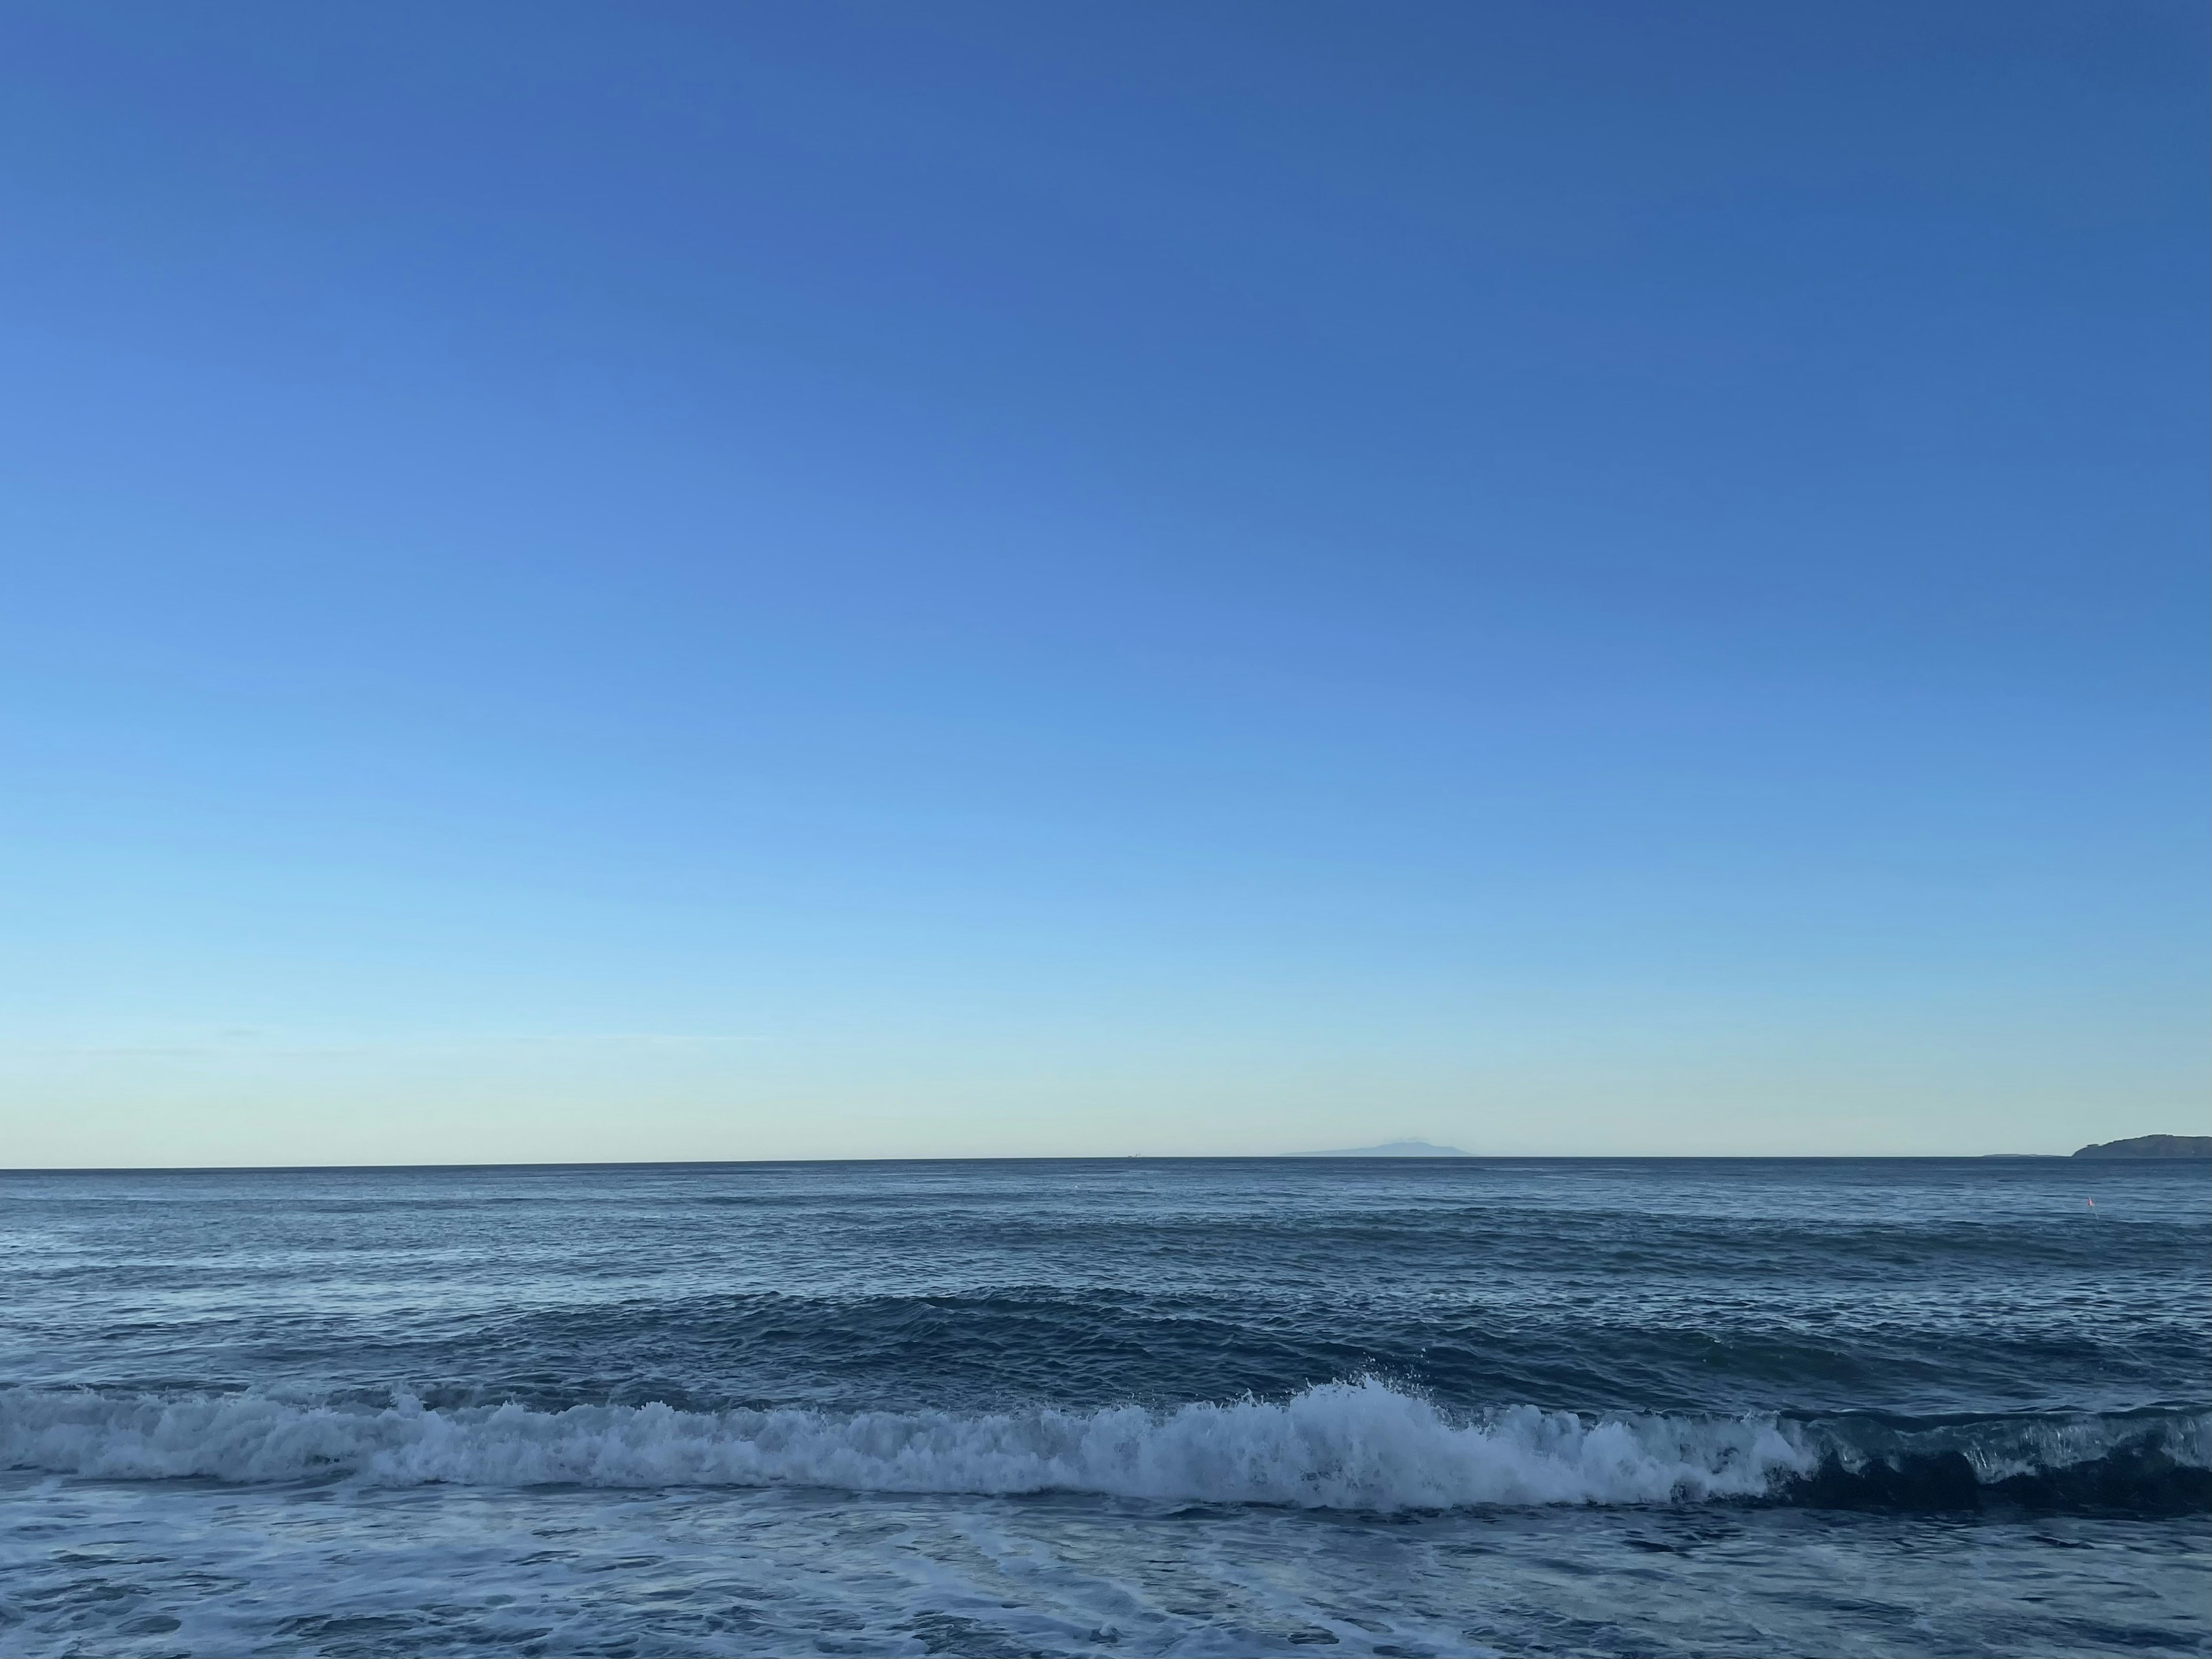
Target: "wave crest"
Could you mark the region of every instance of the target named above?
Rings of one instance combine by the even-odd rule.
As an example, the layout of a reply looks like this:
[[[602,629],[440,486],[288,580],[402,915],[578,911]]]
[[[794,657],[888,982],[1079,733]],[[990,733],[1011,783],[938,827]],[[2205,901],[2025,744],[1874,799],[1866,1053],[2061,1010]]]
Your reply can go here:
[[[1163,1413],[1134,1407],[962,1415],[941,1412],[827,1413],[799,1409],[688,1412],[662,1405],[428,1408],[406,1395],[381,1407],[302,1404],[253,1394],[185,1397],[27,1389],[0,1390],[0,1465],[121,1480],[198,1477],[249,1484],[341,1476],[374,1486],[815,1486],[853,1491],[994,1494],[1072,1492],[1152,1499],[1384,1510],[1498,1505],[1644,1504],[1729,1498],[1892,1505],[1932,1493],[1939,1507],[1968,1493],[2134,1461],[2187,1495],[2205,1486],[2207,1421],[2202,1415],[2147,1427],[2094,1419],[1925,1444],[1897,1436],[1839,1441],[1834,1430],[1764,1418],[1585,1417],[1523,1406],[1456,1421],[1425,1399],[1370,1379],[1315,1386],[1285,1401],[1187,1405]]]

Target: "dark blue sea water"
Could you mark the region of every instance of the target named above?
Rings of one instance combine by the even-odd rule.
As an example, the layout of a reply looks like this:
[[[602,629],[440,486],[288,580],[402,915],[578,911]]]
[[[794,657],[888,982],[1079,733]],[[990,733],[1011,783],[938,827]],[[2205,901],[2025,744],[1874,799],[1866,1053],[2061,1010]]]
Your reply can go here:
[[[2206,1165],[2033,1161],[1466,1161],[951,1163],[0,1176],[0,1652],[64,1654],[2207,1654],[2212,1648],[2212,1173]]]

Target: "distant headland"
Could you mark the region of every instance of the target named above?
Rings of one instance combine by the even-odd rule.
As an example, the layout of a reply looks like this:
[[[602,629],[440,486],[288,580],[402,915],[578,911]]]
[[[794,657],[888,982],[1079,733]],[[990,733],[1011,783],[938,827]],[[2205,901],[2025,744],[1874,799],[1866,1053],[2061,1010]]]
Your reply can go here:
[[[1406,1158],[1465,1157],[1469,1155],[1457,1148],[1431,1144],[1419,1139],[1402,1139],[1370,1146],[1296,1154],[1291,1156],[1315,1158]]]
[[[2115,1159],[2119,1158],[2212,1158],[2212,1135],[2149,1134],[2084,1146],[2071,1155],[2077,1158]]]

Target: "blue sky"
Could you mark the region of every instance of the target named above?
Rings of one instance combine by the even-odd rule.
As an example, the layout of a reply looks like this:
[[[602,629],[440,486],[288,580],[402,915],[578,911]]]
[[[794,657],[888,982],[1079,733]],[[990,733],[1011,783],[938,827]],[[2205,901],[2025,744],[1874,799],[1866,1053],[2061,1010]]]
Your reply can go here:
[[[1900,5],[14,7],[0,25],[0,1094],[14,1164],[1266,1152],[1418,1134],[1489,1152],[1987,1152],[2203,1127],[2208,1077],[2207,21],[2201,5]]]

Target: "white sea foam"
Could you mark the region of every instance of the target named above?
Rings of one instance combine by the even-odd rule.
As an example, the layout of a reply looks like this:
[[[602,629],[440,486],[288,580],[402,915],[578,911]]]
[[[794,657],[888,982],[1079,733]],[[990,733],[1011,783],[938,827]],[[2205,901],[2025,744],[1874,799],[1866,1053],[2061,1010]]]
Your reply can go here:
[[[1496,1504],[1609,1504],[1761,1494],[1778,1477],[1810,1469],[1814,1457],[1795,1431],[1759,1419],[1593,1420],[1525,1407],[1457,1422],[1423,1399],[1370,1380],[1314,1387],[1285,1401],[1193,1404],[1160,1413],[1137,1407],[969,1415],[929,1412],[835,1415],[801,1410],[690,1413],[657,1405],[534,1411],[518,1406],[434,1410],[404,1396],[383,1409],[306,1406],[252,1395],[173,1399],[25,1389],[0,1391],[0,1464],[109,1479],[204,1478],[266,1483],[339,1474],[368,1485],[805,1486],[857,1491],[1000,1494],[1067,1491],[1158,1499],[1387,1510]]]

